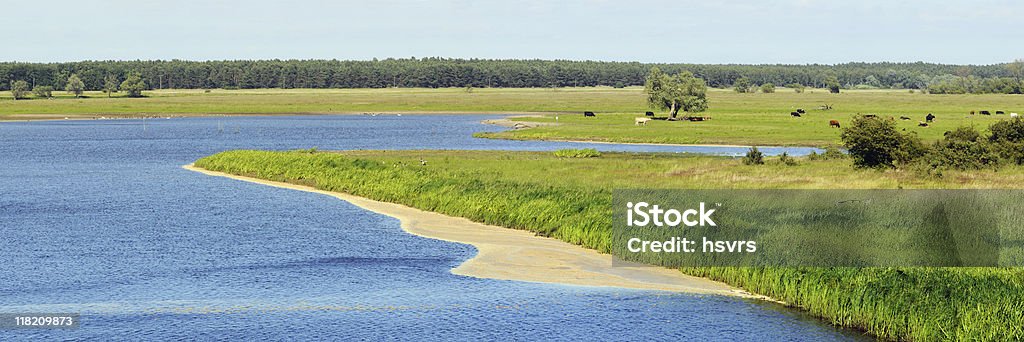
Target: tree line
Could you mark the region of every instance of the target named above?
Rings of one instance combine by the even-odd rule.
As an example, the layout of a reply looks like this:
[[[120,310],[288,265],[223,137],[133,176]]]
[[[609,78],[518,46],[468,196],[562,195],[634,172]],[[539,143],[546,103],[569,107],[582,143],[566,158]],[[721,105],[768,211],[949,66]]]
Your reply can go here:
[[[102,90],[112,77],[118,83],[127,79],[129,75],[138,75],[147,89],[278,88],[491,87],[545,87],[608,86],[619,87],[644,85],[647,73],[655,67],[669,74],[688,72],[703,80],[711,87],[729,87],[741,78],[755,85],[795,85],[822,88],[834,82],[845,88],[863,87],[929,89],[931,85],[962,79],[995,86],[985,88],[1006,91],[1005,83],[1016,83],[1018,92],[1021,76],[1020,62],[986,65],[961,65],[926,63],[863,63],[788,65],[756,65],[657,63],[550,60],[508,60],[429,58],[405,58],[362,61],[322,60],[253,60],[207,61],[164,60],[142,61],[88,61],[57,63],[0,62],[0,90],[10,90],[14,82],[25,81],[30,89],[41,85],[63,90],[73,74],[83,82],[85,90]],[[943,92],[948,86],[936,86],[934,92]],[[978,87],[963,90],[970,92]]]

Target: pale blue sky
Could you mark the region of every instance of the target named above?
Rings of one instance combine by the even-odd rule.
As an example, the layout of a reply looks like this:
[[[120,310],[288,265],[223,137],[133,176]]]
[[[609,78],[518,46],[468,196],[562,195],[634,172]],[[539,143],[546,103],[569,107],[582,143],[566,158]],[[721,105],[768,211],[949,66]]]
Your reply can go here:
[[[842,1],[791,0],[773,1],[656,0],[604,1],[598,0],[542,1],[431,0],[423,1],[179,0],[44,1],[0,0],[0,17],[4,18],[2,61],[58,61],[124,59],[362,59],[400,57],[522,58],[707,63],[832,63],[855,61],[922,61],[948,63],[992,64],[1024,57],[1024,1],[920,1],[876,0]]]

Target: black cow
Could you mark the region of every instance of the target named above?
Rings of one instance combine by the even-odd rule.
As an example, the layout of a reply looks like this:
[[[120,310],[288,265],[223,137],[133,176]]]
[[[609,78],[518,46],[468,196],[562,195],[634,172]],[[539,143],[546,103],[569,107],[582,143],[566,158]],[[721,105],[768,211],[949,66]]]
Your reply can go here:
[[[585,117],[596,117],[595,113],[590,111],[585,111],[584,114]]]
[[[873,114],[867,114],[862,116],[865,118],[877,118],[877,115]]]
[[[996,111],[995,114],[1000,115],[1002,115],[1006,113],[1003,111]]]
[[[805,114],[806,112],[802,109],[797,109],[796,112],[801,114]]]
[[[930,113],[925,117],[927,123],[928,122],[933,122],[933,121],[935,117],[932,113]]]
[[[910,120],[910,118],[906,116],[900,116],[900,119],[903,120]]]
[[[645,116],[652,117],[656,116],[655,115],[655,113],[650,111],[647,111],[645,114]]]
[[[981,113],[979,114],[986,115],[991,115],[990,111],[984,110],[979,112]]]
[[[923,127],[927,127],[930,125],[927,123],[923,122],[919,122],[918,126]]]
[[[791,116],[796,117],[801,117],[801,114],[798,112],[790,112]]]

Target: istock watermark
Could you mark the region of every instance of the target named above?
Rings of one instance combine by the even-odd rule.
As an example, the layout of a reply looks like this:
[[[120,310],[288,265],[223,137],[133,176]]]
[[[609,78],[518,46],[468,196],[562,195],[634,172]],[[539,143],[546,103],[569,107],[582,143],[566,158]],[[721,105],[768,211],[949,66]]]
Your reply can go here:
[[[657,190],[631,189],[613,191],[613,253],[616,265],[634,265],[638,263],[668,266],[846,266],[869,267],[922,266],[949,267],[1024,266],[1024,191],[1016,190]]]

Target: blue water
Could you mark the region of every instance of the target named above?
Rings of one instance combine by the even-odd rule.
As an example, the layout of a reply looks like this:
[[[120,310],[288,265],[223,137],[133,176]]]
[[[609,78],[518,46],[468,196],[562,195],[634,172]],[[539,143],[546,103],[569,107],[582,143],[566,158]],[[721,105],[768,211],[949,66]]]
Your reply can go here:
[[[250,117],[132,120],[24,122],[0,124],[0,312],[81,312],[81,327],[74,330],[0,330],[0,340],[47,339],[144,340],[477,339],[620,340],[695,338],[717,340],[819,340],[860,338],[857,333],[841,331],[794,311],[770,304],[727,297],[477,279],[453,275],[448,271],[476,253],[473,247],[417,237],[402,232],[396,219],[371,213],[328,196],[252,184],[183,170],[180,166],[206,155],[230,149],[465,149],[542,150],[591,145],[586,144],[489,140],[470,137],[473,132],[499,129],[478,124],[486,116],[411,116],[399,117],[315,116],[307,117]],[[650,146],[594,144],[601,150],[694,152],[733,155],[745,152],[743,148]],[[804,154],[809,150],[790,148],[789,154]],[[783,150],[764,148],[769,155]]]

